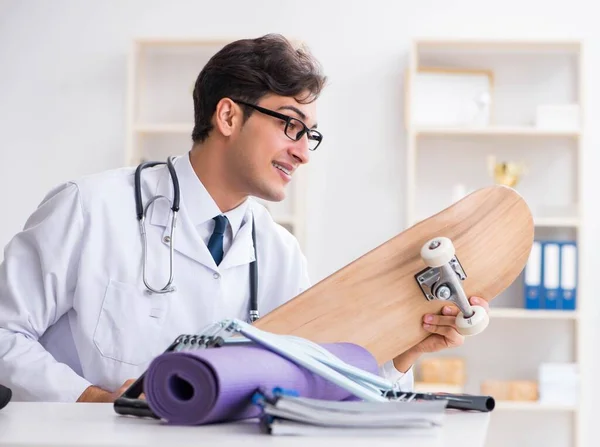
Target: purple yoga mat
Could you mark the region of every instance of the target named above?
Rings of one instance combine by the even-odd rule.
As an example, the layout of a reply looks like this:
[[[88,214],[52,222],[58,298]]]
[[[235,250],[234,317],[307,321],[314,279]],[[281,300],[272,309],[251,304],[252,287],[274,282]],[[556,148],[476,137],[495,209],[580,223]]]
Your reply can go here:
[[[251,396],[260,387],[270,390],[275,387],[294,389],[302,396],[319,399],[342,400],[355,398],[349,391],[275,353],[256,345],[233,345],[185,352],[167,352],[155,358],[148,368],[144,382],[144,392],[149,406],[157,416],[173,424],[186,425],[196,425],[258,417],[261,409],[251,404]],[[322,344],[321,346],[349,364],[375,374],[379,371],[377,362],[370,352],[360,346],[348,343]]]

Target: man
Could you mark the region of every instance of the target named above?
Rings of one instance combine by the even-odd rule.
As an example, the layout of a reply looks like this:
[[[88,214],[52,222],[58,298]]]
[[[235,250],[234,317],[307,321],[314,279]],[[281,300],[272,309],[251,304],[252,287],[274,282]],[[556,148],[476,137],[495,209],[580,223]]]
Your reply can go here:
[[[144,223],[145,241],[135,218],[134,169],[126,168],[98,174],[58,186],[48,194],[20,232],[8,244],[0,271],[0,383],[12,388],[16,400],[112,402],[179,333],[194,333],[211,323],[227,318],[247,319],[251,299],[249,266],[258,257],[258,301],[263,315],[310,287],[305,260],[294,237],[273,221],[267,211],[248,196],[280,202],[297,168],[309,161],[309,155],[323,140],[317,129],[316,101],[326,81],[310,54],[295,49],[281,36],[268,35],[254,40],[246,39],[227,45],[210,60],[199,75],[194,90],[195,124],[191,151],[174,162],[181,202],[175,232],[171,235],[171,199],[175,191],[167,168],[163,165],[145,169],[140,178],[140,196],[145,207],[155,196],[164,196],[148,206]],[[381,367],[381,375],[412,386],[412,365],[421,353],[461,344],[463,339],[454,328],[453,310],[445,316],[433,316],[428,328],[433,334],[419,345]],[[173,247],[173,291],[153,294],[169,280],[171,243]]]

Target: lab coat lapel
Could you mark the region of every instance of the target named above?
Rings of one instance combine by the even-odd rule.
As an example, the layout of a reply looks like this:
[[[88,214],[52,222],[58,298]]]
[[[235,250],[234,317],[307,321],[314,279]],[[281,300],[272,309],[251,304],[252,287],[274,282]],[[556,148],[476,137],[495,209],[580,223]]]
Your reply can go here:
[[[219,270],[209,251],[186,211],[185,205],[182,199],[180,205],[180,209],[177,215],[173,240],[174,240],[174,250],[205,266],[214,271]],[[171,230],[171,203],[163,198],[154,202],[151,213],[150,224],[163,227],[162,242],[167,248],[169,245]],[[166,167],[159,179],[156,190],[156,195],[162,195],[169,198],[173,198],[172,184]]]
[[[242,225],[232,243],[228,251],[225,255],[220,265],[221,270],[247,264],[255,260],[254,246],[252,238],[252,213],[249,207]]]

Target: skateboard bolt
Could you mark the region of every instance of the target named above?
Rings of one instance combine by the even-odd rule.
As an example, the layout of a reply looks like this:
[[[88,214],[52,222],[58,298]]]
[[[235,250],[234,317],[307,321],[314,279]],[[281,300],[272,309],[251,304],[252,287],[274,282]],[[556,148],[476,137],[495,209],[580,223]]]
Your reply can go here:
[[[449,287],[447,286],[442,286],[438,289],[437,294],[438,298],[446,300],[444,299],[446,299],[450,298],[451,294],[451,291]]]
[[[434,241],[430,243],[429,248],[430,249],[435,249],[437,248],[442,244],[438,241]]]

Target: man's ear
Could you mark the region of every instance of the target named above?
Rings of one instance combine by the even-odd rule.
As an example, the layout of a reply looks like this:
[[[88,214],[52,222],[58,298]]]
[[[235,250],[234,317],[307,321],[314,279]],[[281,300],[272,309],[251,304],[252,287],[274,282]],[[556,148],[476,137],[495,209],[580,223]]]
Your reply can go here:
[[[241,125],[243,121],[242,112],[235,102],[228,98],[222,98],[217,104],[214,116],[214,124],[216,129],[224,136],[228,137],[235,133]]]

